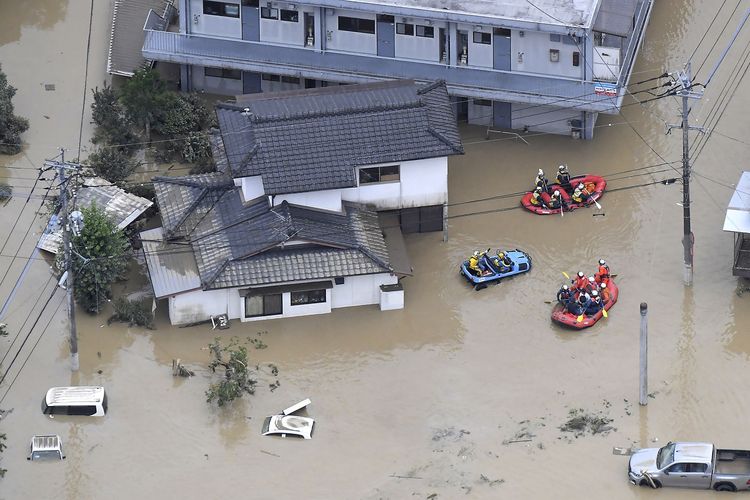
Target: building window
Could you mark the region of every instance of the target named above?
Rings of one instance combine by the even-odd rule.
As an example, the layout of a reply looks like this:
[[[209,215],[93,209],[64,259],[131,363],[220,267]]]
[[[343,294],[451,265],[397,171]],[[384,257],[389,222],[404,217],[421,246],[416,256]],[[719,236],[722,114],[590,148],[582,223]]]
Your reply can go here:
[[[229,79],[237,80],[241,80],[242,76],[241,74],[241,70],[232,69],[224,68],[220,68],[204,67],[204,75],[208,77],[224,78]]]
[[[291,306],[310,304],[321,303],[326,303],[326,289],[320,289],[318,290],[313,290],[297,292],[291,292]]]
[[[559,62],[559,56],[560,54],[558,49],[550,49],[549,53],[549,57],[551,62]]]
[[[300,78],[296,77],[285,76],[281,76],[281,82],[286,83],[299,85],[300,83]]]
[[[282,294],[271,294],[269,295],[254,295],[245,297],[245,317],[249,318],[254,317],[274,315],[278,315],[283,313],[282,308]]]
[[[281,9],[280,12],[280,17],[281,21],[294,22],[298,22],[299,18],[298,11],[294,10],[289,10]]]
[[[428,26],[416,25],[416,36],[421,37],[430,38],[434,38],[434,27],[430,26]]]
[[[413,24],[401,23],[397,23],[396,26],[396,30],[397,34],[404,35],[413,36],[414,34],[414,26]]]
[[[492,106],[492,102],[491,100],[479,99],[473,99],[473,104],[479,106],[488,106],[486,107]]]
[[[278,82],[280,81],[280,77],[279,75],[269,74],[262,74],[262,80],[267,81]]]
[[[352,17],[338,16],[338,29],[341,31],[347,31],[368,34],[375,34],[375,21],[370,19],[356,18]]]
[[[561,42],[561,35],[559,34],[549,34],[550,42]]]
[[[279,11],[275,8],[264,7],[262,8],[261,9],[261,17],[265,19],[269,19],[278,20],[279,16]]]
[[[574,67],[578,67],[580,64],[580,53],[576,51],[577,52],[573,52],[572,57],[572,62]]]
[[[490,33],[482,32],[478,32],[474,31],[473,34],[473,42],[476,44],[485,44],[490,45],[492,36]]]
[[[223,16],[226,17],[239,18],[239,4],[233,3],[227,3],[208,0],[203,0],[203,13],[207,15]]]
[[[363,168],[359,170],[359,183],[362,184],[383,182],[400,181],[400,165],[390,165],[387,166]]]

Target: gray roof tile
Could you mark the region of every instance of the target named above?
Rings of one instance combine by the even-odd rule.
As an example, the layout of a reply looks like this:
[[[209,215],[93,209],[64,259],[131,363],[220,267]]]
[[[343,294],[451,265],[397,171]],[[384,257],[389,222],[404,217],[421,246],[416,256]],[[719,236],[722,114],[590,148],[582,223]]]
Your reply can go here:
[[[355,167],[370,164],[404,161],[464,153],[444,82],[439,82],[421,87],[408,79],[379,83],[241,96],[235,104],[219,104],[216,110],[228,164],[234,177],[261,175],[266,194],[279,194],[356,186]]]

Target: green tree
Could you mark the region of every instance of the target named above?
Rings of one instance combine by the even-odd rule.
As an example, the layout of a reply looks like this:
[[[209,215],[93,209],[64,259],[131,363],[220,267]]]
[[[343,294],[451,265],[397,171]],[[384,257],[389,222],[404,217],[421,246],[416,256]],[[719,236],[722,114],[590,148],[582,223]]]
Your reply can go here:
[[[2,453],[7,446],[6,446],[4,442],[6,439],[6,435],[7,434],[4,433],[0,434],[0,453]],[[0,468],[0,478],[4,477],[6,472],[7,472],[7,469]],[[2,413],[1,409],[0,413]]]
[[[247,348],[238,344],[238,338],[232,338],[228,345],[223,346],[218,336],[208,347],[213,359],[208,366],[213,373],[222,372],[220,380],[210,385],[206,393],[208,403],[216,402],[221,407],[246,393],[253,395],[257,381],[251,378],[251,373],[249,369],[247,355]]]
[[[30,127],[27,119],[15,115],[12,100],[17,90],[8,84],[6,75],[0,70],[0,153],[5,154],[16,154],[20,152],[22,143],[20,135]]]
[[[125,81],[120,92],[120,99],[130,119],[144,128],[146,140],[150,142],[151,128],[157,121],[165,99],[166,89],[165,84],[154,69],[138,69],[131,78]]]
[[[118,145],[119,149],[130,153],[136,149],[135,144],[138,140],[132,129],[132,123],[119,101],[116,93],[113,88],[105,83],[102,89],[97,88],[93,89],[92,118],[97,127],[95,134],[91,141],[95,144],[102,143],[106,145]]]
[[[132,158],[123,150],[113,147],[106,147],[97,150],[89,156],[88,162],[97,175],[115,184],[122,182],[128,177],[140,166],[140,162]]]
[[[83,229],[76,235],[72,235],[72,260],[75,277],[74,284],[74,296],[78,304],[90,313],[98,313],[101,304],[111,299],[111,284],[121,278],[126,270],[129,251],[129,244],[121,229],[120,231],[103,210],[93,204],[89,207],[80,208],[83,215]],[[58,253],[58,267],[62,269],[63,253],[62,247]]]

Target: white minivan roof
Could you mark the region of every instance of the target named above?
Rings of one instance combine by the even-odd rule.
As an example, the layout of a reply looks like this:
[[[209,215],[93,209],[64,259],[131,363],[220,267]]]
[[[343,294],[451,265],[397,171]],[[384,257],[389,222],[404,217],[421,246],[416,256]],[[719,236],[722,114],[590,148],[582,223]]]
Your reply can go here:
[[[71,387],[54,387],[48,390],[46,396],[46,401],[47,405],[58,405],[88,403],[97,403],[102,402],[104,395],[104,388],[100,386],[73,386]]]

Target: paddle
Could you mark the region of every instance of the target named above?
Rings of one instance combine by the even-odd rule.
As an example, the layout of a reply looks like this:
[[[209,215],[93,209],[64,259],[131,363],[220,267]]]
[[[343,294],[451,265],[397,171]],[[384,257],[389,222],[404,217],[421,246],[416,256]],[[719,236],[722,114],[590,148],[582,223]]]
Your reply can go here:
[[[595,200],[593,200],[594,204],[596,205],[597,209],[602,210],[602,206]]]
[[[577,322],[579,323],[583,321],[584,315],[585,314],[582,314],[577,317]]]
[[[608,314],[606,310],[607,309],[602,309],[603,315],[604,318],[608,318]]]
[[[562,271],[562,273],[566,279],[570,279],[570,277],[566,272]]]

